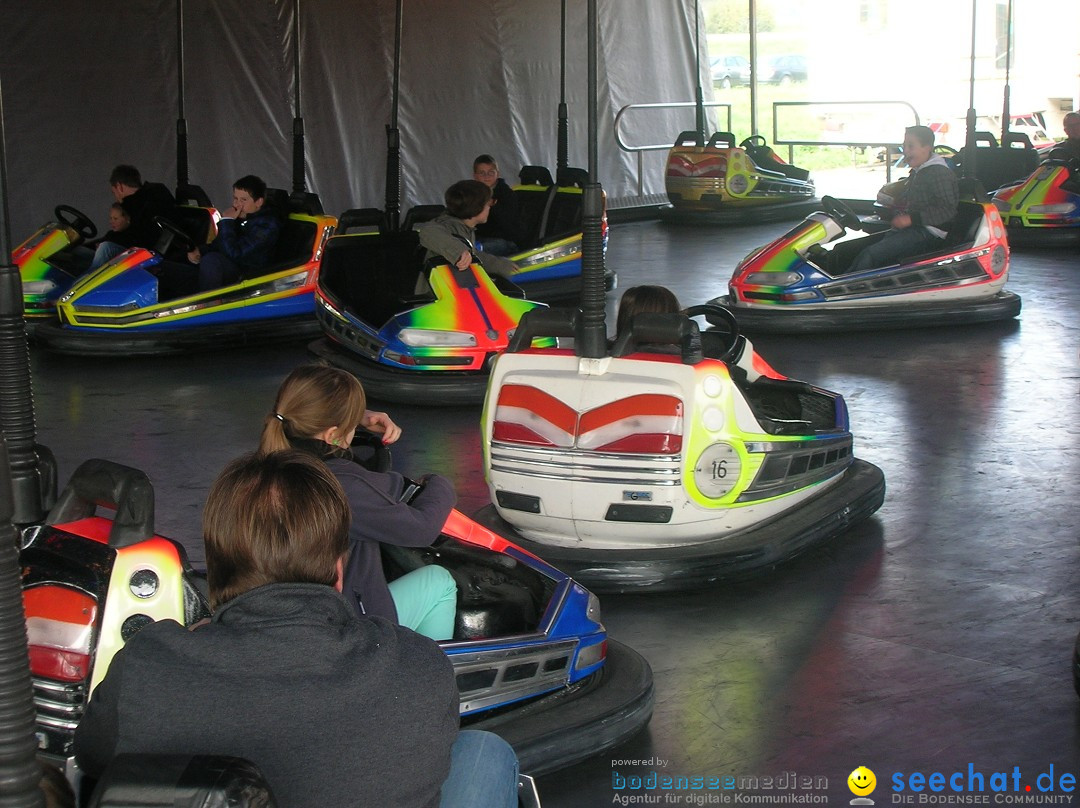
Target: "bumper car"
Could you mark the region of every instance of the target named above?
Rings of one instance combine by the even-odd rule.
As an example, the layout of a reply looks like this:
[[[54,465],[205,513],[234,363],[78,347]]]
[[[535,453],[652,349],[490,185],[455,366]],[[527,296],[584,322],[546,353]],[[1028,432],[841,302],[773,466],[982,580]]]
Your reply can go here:
[[[498,530],[512,530],[513,541],[559,566],[595,591],[677,590],[744,576],[771,566],[827,540],[876,511],[884,497],[884,477],[878,468],[854,457],[846,406],[840,395],[780,375],[763,361],[726,311],[705,306],[688,309],[689,316],[708,315],[725,322],[725,328],[700,332],[697,323],[683,314],[639,314],[605,357],[587,360],[568,351],[528,349],[526,339],[541,334],[569,335],[581,328],[579,313],[561,308],[525,317],[509,351],[496,361],[482,420],[485,448],[485,474],[493,501],[477,518]]]
[[[89,266],[90,254],[88,250],[98,233],[95,223],[82,212],[68,205],[58,205],[54,210],[54,220],[47,222],[12,251],[12,261],[19,269],[22,282],[24,312],[28,333],[32,333],[38,324],[55,320],[58,300]],[[208,242],[215,233],[216,214],[202,189],[197,186],[184,184],[177,188],[176,199],[181,200],[171,219],[202,244]]]
[[[1077,243],[1080,239],[1080,158],[1072,157],[1065,151],[1058,149],[1051,152],[1027,179],[1000,188],[994,193],[993,202],[1005,225],[1010,244],[1014,246],[1057,246]]]
[[[809,172],[781,160],[760,135],[751,136],[736,147],[735,136],[728,132],[715,132],[706,143],[699,132],[687,131],[680,134],[669,153],[666,170],[666,190],[672,206],[660,209],[661,218],[670,223],[725,224],[758,223],[796,218],[806,215],[819,204]]]
[[[845,204],[828,196],[823,199],[825,210],[812,213],[805,220],[769,244],[755,250],[738,264],[729,283],[729,294],[710,301],[732,312],[743,329],[749,332],[800,333],[868,329],[890,329],[978,323],[1014,318],[1020,312],[1020,297],[1003,289],[1008,275],[1009,246],[1000,214],[975,185],[961,180],[961,200],[958,213],[938,251],[907,259],[903,263],[851,273],[850,266],[863,247],[884,235],[889,223],[872,217],[861,219]],[[870,231],[868,235],[854,236],[858,230]]]
[[[54,210],[55,220],[46,223],[12,251],[12,261],[19,268],[23,291],[24,316],[29,331],[41,320],[55,318],[56,301],[73,283],[74,277],[63,269],[51,265],[47,259],[72,250],[97,236],[97,228],[91,219],[71,206],[59,205]]]
[[[322,251],[336,224],[336,218],[324,215],[314,194],[289,195],[271,189],[267,200],[280,210],[288,210],[271,264],[261,274],[225,287],[163,299],[157,274],[166,256],[176,248],[182,254],[199,242],[189,228],[179,227],[173,222],[159,219],[165,234],[158,250],[131,248],[95,271],[79,276],[58,301],[56,322],[41,323],[34,334],[38,343],[55,352],[85,355],[117,355],[162,354],[314,336],[319,328],[314,315],[314,288]]]
[[[524,230],[529,234],[530,249],[508,256],[519,267],[512,280],[523,290],[528,299],[548,303],[569,299],[576,300],[580,294],[582,227],[582,188],[587,178],[586,171],[573,168],[560,169],[554,182],[548,169],[542,166],[524,166],[519,174],[520,183],[514,187]],[[611,270],[605,272],[605,288],[614,289],[618,280]],[[606,250],[608,230],[605,210],[602,222],[602,239]]]
[[[483,398],[493,357],[505,349],[523,313],[542,305],[520,298],[521,291],[499,278],[506,294],[478,263],[461,272],[445,264],[424,268],[424,250],[415,231],[408,226],[399,231],[336,234],[327,245],[317,286],[317,315],[326,336],[308,346],[314,354],[357,375],[372,398],[391,401],[449,404],[479,403]],[[345,213],[342,225],[352,225]],[[417,283],[426,273],[427,283]]]
[[[440,643],[453,663],[459,685],[462,725],[498,732],[516,748],[523,771],[540,774],[561,768],[622,741],[640,729],[652,715],[652,671],[636,652],[609,639],[601,622],[598,598],[566,575],[455,510],[434,546],[410,551],[397,548],[383,560],[388,576],[434,562],[449,569],[458,581],[460,597],[454,638]],[[153,532],[153,489],[144,473],[103,460],[90,460],[79,468],[42,526],[26,531],[20,556],[40,755],[74,776],[73,735],[88,696],[104,676],[113,654],[145,624],[167,618],[189,625],[210,615],[202,583],[192,570],[180,545]],[[96,513],[97,504],[113,510],[112,519]]]

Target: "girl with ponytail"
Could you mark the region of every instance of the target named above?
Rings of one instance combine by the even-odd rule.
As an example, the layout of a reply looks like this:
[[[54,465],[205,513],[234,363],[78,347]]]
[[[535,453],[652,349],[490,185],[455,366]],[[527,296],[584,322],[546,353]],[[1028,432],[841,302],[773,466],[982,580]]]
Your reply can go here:
[[[424,477],[422,490],[408,503],[401,501],[408,481],[399,473],[370,471],[353,460],[350,448],[357,427],[382,434],[384,444],[396,441],[402,430],[384,413],[366,410],[366,396],[358,379],[343,370],[321,364],[298,367],[281,384],[272,410],[265,418],[259,449],[260,455],[294,447],[322,459],[341,484],[351,505],[350,548],[342,593],[360,614],[385,617],[436,640],[449,639],[453,632],[458,587],[447,569],[429,564],[388,583],[381,562],[380,543],[416,547],[429,546],[437,537],[457,498],[448,480],[435,474]]]

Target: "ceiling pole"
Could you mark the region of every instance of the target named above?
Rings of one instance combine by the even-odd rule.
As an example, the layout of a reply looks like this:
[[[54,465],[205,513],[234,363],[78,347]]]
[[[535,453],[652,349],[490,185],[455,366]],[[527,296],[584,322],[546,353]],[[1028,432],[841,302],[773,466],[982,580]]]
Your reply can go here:
[[[749,53],[751,66],[750,89],[750,120],[751,136],[759,133],[757,109],[757,100],[758,80],[760,72],[758,61],[757,46],[756,0],[749,0],[748,11],[749,43]]]

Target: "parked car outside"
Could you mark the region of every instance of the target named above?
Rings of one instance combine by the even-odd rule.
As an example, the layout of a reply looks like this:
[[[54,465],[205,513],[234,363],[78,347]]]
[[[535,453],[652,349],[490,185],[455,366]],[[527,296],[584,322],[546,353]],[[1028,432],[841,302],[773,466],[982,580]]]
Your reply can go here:
[[[803,55],[782,55],[770,59],[769,68],[764,78],[765,83],[785,85],[795,82],[806,81],[808,74],[806,60]]]
[[[751,66],[748,60],[741,56],[721,56],[711,60],[711,72],[713,84],[724,89],[734,86],[748,85],[751,77]]]

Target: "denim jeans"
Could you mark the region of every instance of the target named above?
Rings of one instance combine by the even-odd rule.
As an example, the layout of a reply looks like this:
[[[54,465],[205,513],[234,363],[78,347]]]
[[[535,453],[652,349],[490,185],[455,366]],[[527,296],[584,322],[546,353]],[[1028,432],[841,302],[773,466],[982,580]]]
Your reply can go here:
[[[472,730],[461,730],[451,750],[452,757],[450,772],[441,789],[440,808],[516,808],[517,802],[518,765],[515,753],[506,741],[491,732]]]
[[[907,258],[931,251],[942,244],[943,240],[923,226],[913,225],[906,228],[891,230],[880,240],[862,250],[857,256],[851,267],[851,272],[884,267],[899,263]]]
[[[129,248],[112,241],[102,241],[98,245],[90,265],[89,270],[94,270],[105,264]]]

